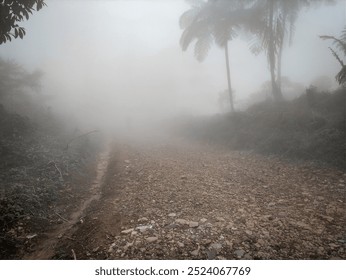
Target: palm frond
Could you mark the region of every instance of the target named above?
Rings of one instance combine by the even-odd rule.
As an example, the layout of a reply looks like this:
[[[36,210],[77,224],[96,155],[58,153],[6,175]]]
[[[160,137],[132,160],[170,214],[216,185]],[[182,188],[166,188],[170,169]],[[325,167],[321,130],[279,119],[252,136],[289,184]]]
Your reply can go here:
[[[339,51],[343,52],[344,56],[346,56],[346,27],[343,31],[341,36],[340,39],[333,36],[327,35],[323,35],[319,36],[321,39],[326,40],[330,40],[334,41],[332,43]]]
[[[187,28],[187,27],[191,25],[196,18],[200,12],[201,9],[199,8],[193,8],[186,11],[180,16],[179,21],[179,25],[181,29]]]
[[[202,21],[196,20],[186,28],[184,30],[181,36],[180,40],[180,44],[182,48],[183,51],[187,51],[186,50],[191,43],[195,40],[197,40],[202,37],[206,35],[205,34],[210,32],[209,29],[208,23],[205,21]]]
[[[211,34],[210,33],[206,33],[206,34],[198,39],[195,45],[194,52],[194,54],[197,60],[201,62],[202,61],[205,59],[211,47],[213,40],[213,38]]]
[[[335,77],[338,83],[343,86],[346,86],[346,67],[345,64]]]
[[[218,46],[223,48],[226,44],[229,41],[233,39],[237,36],[237,34],[234,28],[237,26],[232,26],[228,25],[225,21],[219,21],[212,26],[212,31],[215,41]]]
[[[342,60],[335,51],[334,49],[333,51],[333,49],[329,47],[329,48],[331,51],[333,55],[338,61],[341,65],[343,68],[344,64]]]
[[[345,42],[346,42],[346,26],[345,26],[341,34],[340,39]]]

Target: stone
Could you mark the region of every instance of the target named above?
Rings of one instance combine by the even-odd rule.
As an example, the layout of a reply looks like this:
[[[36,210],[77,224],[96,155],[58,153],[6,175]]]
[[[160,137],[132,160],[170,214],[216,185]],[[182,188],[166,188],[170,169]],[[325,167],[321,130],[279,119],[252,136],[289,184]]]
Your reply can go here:
[[[218,243],[212,243],[209,247],[212,251],[212,249],[215,250],[217,252],[219,252],[222,248],[222,244]]]
[[[244,256],[245,252],[244,250],[240,249],[236,250],[235,249],[234,254],[235,254],[237,258],[242,258]]]
[[[138,222],[147,222],[148,220],[148,218],[144,217],[140,218],[139,217]]]
[[[176,217],[176,213],[171,213],[167,215],[170,217]]]
[[[158,239],[158,237],[154,236],[152,237],[147,237],[146,240],[147,242],[152,243],[157,241]]]
[[[190,223],[186,220],[184,219],[177,219],[174,221],[178,224],[185,225]]]
[[[197,249],[191,252],[189,253],[193,256],[198,256],[199,254],[199,249]]]
[[[201,239],[201,243],[204,245],[207,245],[211,243],[213,241],[209,239],[203,239],[202,241]]]
[[[199,226],[199,223],[198,222],[190,221],[189,224],[190,229],[191,228],[195,228]]]
[[[132,228],[125,230],[121,231],[122,234],[128,234],[132,232],[133,230],[134,232],[134,228]]]
[[[112,243],[109,248],[108,251],[108,253],[112,253],[114,250],[115,245],[116,247],[116,243]]]
[[[254,259],[252,257],[249,253],[246,253],[243,258],[243,259],[248,260]]]
[[[150,225],[142,225],[144,226],[140,226],[136,227],[136,230],[138,230],[142,233],[144,233],[148,230],[152,228],[152,226]]]
[[[199,222],[202,223],[204,223],[208,220],[205,218],[201,218]]]
[[[213,249],[209,250],[206,250],[207,256],[208,259],[211,260],[215,259],[215,258],[217,254],[217,252]]]
[[[184,243],[183,243],[179,241],[177,243],[178,247],[182,248],[185,247]]]

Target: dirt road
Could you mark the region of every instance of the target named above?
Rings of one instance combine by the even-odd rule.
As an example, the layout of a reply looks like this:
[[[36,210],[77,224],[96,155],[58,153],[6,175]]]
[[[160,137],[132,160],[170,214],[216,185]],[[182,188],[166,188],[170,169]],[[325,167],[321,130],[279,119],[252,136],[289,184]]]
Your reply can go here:
[[[346,259],[345,208],[345,185],[346,175],[338,170],[319,168],[306,164],[290,163],[252,153],[225,150],[215,147],[178,141],[142,143],[132,143],[123,144],[119,142],[113,144],[105,176],[98,189],[99,197],[91,201],[78,219],[74,218],[75,223],[55,236],[49,235],[55,242],[49,244],[55,253],[36,255],[45,258],[110,259]]]

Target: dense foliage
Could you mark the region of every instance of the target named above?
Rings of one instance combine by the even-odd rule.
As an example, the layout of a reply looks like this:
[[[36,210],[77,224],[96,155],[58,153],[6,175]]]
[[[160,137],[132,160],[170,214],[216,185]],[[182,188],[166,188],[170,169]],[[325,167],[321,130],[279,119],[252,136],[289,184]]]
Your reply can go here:
[[[12,38],[23,38],[25,34],[25,29],[18,24],[18,23],[29,19],[29,16],[35,11],[39,11],[42,7],[46,5],[44,0],[2,0],[0,3],[0,44],[2,44],[12,40]]]

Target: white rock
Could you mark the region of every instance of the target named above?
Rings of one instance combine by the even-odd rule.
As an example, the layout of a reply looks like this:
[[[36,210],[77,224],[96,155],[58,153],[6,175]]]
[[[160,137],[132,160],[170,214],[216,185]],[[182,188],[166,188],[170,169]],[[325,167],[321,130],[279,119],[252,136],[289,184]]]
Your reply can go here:
[[[108,253],[110,253],[114,251],[114,247],[116,246],[116,243],[112,243],[109,248],[108,251]]]
[[[152,225],[142,225],[144,226],[140,226],[136,227],[136,230],[138,230],[142,233],[143,233],[152,228]]]
[[[176,215],[176,213],[171,213],[167,215],[170,217],[175,217]]]
[[[158,240],[158,237],[154,236],[152,237],[148,237],[147,236],[146,241],[150,243],[155,242]]]
[[[177,219],[174,221],[178,224],[185,225],[185,224],[189,224],[189,222],[187,220],[183,219]]]
[[[132,228],[125,230],[121,231],[122,234],[128,234],[132,232],[133,230],[134,232],[134,228]]]

